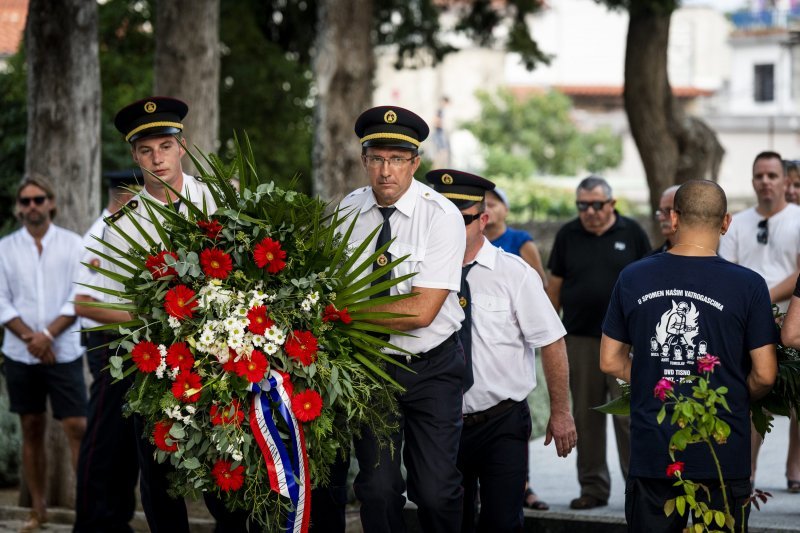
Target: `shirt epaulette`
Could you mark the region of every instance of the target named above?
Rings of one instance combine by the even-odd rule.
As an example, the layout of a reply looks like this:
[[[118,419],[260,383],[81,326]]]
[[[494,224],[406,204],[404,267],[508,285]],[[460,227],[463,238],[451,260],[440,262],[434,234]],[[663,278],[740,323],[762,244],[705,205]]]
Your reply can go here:
[[[107,224],[111,224],[115,222],[121,218],[128,210],[137,210],[139,201],[135,198],[133,198],[117,211],[105,219]]]
[[[347,195],[346,194],[345,199],[348,199],[364,193],[368,191],[371,188],[367,186],[358,189],[356,189]]]

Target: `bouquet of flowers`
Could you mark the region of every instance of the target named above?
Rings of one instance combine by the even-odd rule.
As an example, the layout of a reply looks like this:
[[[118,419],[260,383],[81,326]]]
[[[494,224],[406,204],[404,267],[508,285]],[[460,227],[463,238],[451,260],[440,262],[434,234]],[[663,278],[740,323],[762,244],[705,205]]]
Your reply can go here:
[[[394,361],[380,351],[388,345],[385,333],[398,333],[368,320],[398,316],[366,309],[402,296],[368,298],[409,276],[371,285],[403,257],[371,272],[373,261],[388,245],[359,262],[368,241],[352,250],[346,244],[353,224],[337,213],[325,215],[325,203],[292,190],[284,190],[259,179],[250,157],[240,152],[229,168],[213,157],[204,158],[212,171],[201,170],[218,207],[213,213],[202,210],[174,191],[188,209],[188,217],[176,209],[141,198],[155,226],[155,235],[147,235],[133,213],[126,213],[141,235],[121,235],[131,246],[125,251],[104,243],[110,252],[102,254],[117,270],[98,269],[101,273],[122,283],[124,290],[100,289],[124,302],[95,304],[131,312],[133,320],[112,326],[123,334],[118,353],[109,363],[114,377],[136,376],[128,400],[128,410],[142,417],[159,462],[169,462],[174,468],[172,489],[176,496],[198,497],[202,492],[214,493],[231,509],[244,509],[270,531],[300,531],[307,527],[312,485],[324,484],[338,449],[349,449],[351,437],[366,426],[379,436],[388,434],[397,386],[383,369]],[[232,187],[231,178],[239,179],[241,192]]]

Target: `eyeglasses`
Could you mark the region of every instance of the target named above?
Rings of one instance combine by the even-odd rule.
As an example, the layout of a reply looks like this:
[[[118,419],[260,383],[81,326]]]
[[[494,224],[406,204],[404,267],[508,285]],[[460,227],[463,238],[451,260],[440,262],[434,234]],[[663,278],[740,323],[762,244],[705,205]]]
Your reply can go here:
[[[673,208],[665,207],[667,208],[656,210],[654,215],[655,215],[656,220],[658,220],[662,218],[669,218],[671,213],[673,210]]]
[[[768,244],[768,219],[764,219],[758,223],[757,242],[764,245]]]
[[[582,201],[576,201],[575,206],[576,204],[577,209],[582,212],[587,211],[589,207],[592,207],[594,211],[599,211],[607,204],[613,201],[612,199],[607,199],[609,200],[588,202]]]
[[[47,196],[35,196],[31,197],[18,197],[18,201],[22,206],[27,207],[33,202],[35,205],[40,206],[47,200]]]
[[[482,213],[481,211],[481,213],[471,214],[463,214],[462,212],[462,216],[464,220],[465,226],[469,225],[473,222],[481,217]]]
[[[373,169],[382,168],[387,161],[391,167],[397,169],[402,168],[409,162],[414,160],[417,156],[413,156],[409,158],[395,157],[386,158],[379,156],[363,156],[368,167]]]

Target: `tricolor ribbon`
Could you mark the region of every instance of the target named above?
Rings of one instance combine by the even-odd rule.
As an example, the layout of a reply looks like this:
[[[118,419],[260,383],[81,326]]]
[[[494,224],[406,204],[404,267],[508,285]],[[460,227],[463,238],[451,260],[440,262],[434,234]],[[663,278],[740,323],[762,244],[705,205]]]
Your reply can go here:
[[[293,533],[307,533],[309,528],[311,499],[310,478],[304,436],[301,424],[297,421],[291,409],[291,400],[282,383],[283,377],[271,369],[269,375],[258,384],[252,384],[250,389],[254,392],[250,414],[250,425],[265,461],[272,490],[289,499],[293,505],[293,509],[288,515],[285,531]],[[288,443],[284,443],[273,418],[273,411],[287,424],[289,437]]]

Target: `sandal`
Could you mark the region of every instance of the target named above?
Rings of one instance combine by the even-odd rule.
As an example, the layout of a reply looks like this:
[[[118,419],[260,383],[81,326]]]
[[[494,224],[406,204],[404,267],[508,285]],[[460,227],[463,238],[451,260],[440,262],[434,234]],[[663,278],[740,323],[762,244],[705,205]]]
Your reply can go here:
[[[535,492],[531,489],[527,488],[524,495],[524,499],[523,506],[529,509],[541,511],[545,511],[549,510],[549,506],[545,501],[539,500]],[[532,501],[529,501],[530,496],[531,497],[537,498]]]
[[[800,481],[798,480],[787,479],[787,489],[789,493],[800,493]]]
[[[47,523],[47,516],[42,517],[35,511],[31,511],[30,515],[28,519],[19,530],[19,533],[32,533],[41,530],[43,526]]]

